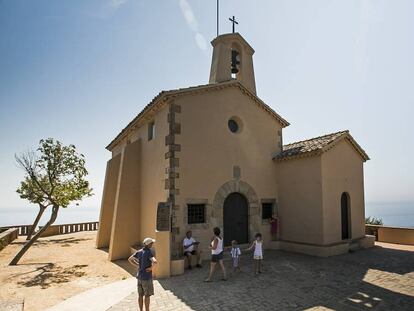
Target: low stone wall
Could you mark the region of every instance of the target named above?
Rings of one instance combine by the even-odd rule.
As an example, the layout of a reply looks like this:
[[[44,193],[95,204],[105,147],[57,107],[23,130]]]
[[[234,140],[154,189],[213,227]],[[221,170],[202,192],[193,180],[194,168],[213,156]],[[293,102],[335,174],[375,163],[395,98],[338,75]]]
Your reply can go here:
[[[17,228],[13,228],[9,229],[0,233],[0,250],[1,250],[6,246],[16,239],[18,239],[17,238],[19,234],[19,229]]]
[[[18,228],[19,235],[22,236],[27,236],[32,226],[33,225],[12,225],[14,226],[10,226],[0,227],[0,232],[4,230],[4,231],[8,229],[14,228]]]
[[[42,235],[42,237],[52,236],[55,235],[71,233],[85,231],[93,231],[98,230],[99,222],[88,222],[84,223],[64,224],[50,226]],[[23,236],[27,236],[32,226],[33,225],[16,225],[14,226],[0,227],[0,232],[8,230],[13,228],[18,230],[18,235]],[[43,228],[40,225],[39,228]]]
[[[50,226],[42,235],[42,237],[52,236],[55,235],[72,233],[84,231],[94,231],[98,230],[99,224],[99,222],[89,222],[85,223],[67,224],[54,225]],[[40,229],[43,226],[39,226]]]
[[[414,228],[408,228],[388,227],[382,227],[384,228],[379,228],[378,233],[378,241],[392,243],[401,244],[414,245]]]
[[[375,235],[377,241],[382,242],[399,244],[414,245],[414,228],[394,227],[383,226],[375,225],[366,225],[366,230],[367,234],[371,234]]]
[[[365,227],[365,232],[366,234],[375,236],[375,240],[378,241],[378,228],[383,226],[376,225],[372,225],[366,224]]]
[[[42,237],[46,237],[51,236],[58,235],[60,234],[59,225],[53,225],[46,229],[46,231],[40,236]],[[40,230],[42,227],[43,226],[39,226]]]

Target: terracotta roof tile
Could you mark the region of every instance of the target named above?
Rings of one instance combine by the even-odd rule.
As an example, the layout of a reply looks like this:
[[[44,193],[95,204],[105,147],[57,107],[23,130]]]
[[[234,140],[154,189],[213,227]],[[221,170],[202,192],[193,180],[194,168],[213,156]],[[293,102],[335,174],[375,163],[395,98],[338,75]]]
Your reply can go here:
[[[310,155],[308,156],[319,154],[325,150],[329,149],[330,145],[334,145],[334,143],[343,138],[347,138],[363,159],[364,161],[369,160],[368,156],[365,152],[356,142],[349,133],[347,129],[346,131],[341,131],[309,139],[288,144],[283,146],[283,150],[278,154],[274,156],[274,159],[282,160],[287,159]]]

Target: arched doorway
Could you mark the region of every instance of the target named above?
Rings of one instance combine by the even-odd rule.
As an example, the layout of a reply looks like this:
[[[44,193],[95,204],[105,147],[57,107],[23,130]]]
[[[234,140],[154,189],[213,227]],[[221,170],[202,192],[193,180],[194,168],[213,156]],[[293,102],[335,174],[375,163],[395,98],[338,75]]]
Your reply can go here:
[[[232,240],[237,240],[239,244],[248,243],[248,202],[246,198],[241,193],[235,192],[228,195],[224,201],[223,210],[223,223],[224,245],[226,246],[230,245]]]
[[[341,194],[341,220],[342,236],[342,240],[350,239],[351,237],[350,230],[351,226],[350,219],[350,201],[349,194],[345,192]]]

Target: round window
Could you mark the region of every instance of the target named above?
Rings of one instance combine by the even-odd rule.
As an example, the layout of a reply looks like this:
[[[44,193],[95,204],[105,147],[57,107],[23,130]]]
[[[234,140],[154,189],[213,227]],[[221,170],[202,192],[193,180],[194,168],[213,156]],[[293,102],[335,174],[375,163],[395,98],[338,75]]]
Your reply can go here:
[[[233,119],[230,119],[228,122],[228,126],[231,132],[236,133],[239,131],[239,125],[237,121]]]

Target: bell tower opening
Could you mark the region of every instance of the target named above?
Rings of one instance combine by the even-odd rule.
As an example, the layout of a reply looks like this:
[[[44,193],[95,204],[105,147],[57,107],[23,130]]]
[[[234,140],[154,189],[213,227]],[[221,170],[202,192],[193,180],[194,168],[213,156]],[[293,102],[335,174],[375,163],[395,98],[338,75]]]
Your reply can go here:
[[[254,50],[242,36],[238,33],[231,33],[218,36],[211,43],[213,47],[213,52],[209,82],[210,84],[223,82],[233,80],[237,80],[253,93],[256,94],[255,79],[253,65],[253,58]]]
[[[232,79],[237,79],[237,75],[239,72],[240,58],[240,54],[236,48],[232,48],[231,51],[231,69]]]

